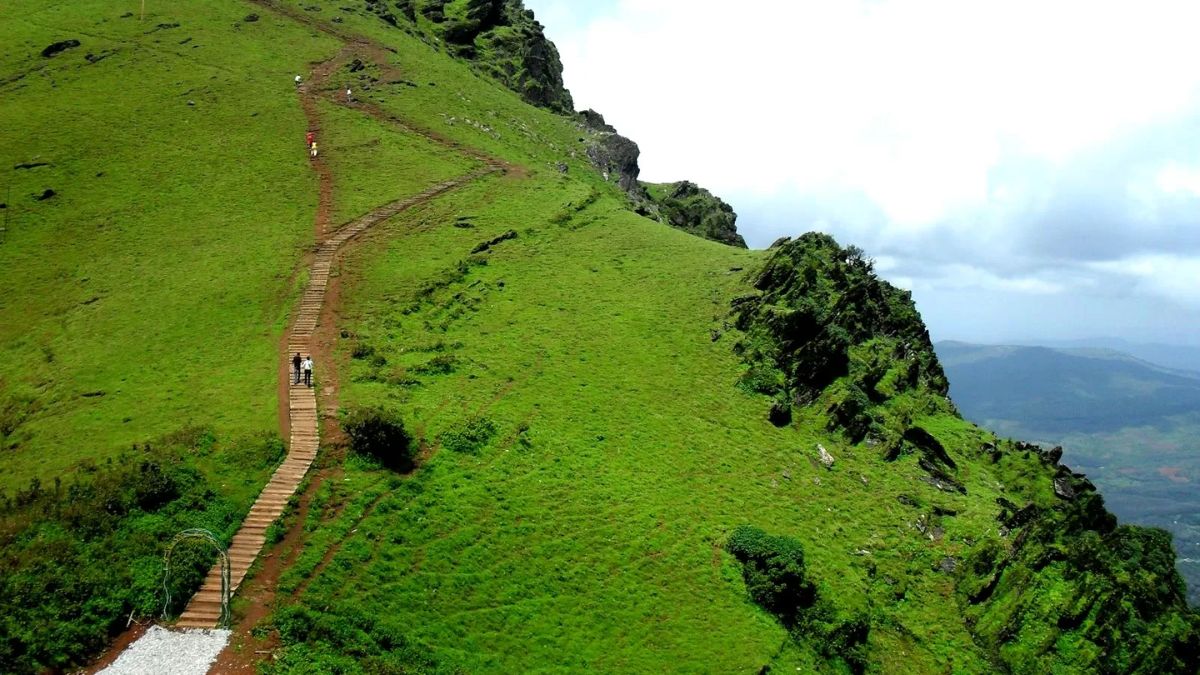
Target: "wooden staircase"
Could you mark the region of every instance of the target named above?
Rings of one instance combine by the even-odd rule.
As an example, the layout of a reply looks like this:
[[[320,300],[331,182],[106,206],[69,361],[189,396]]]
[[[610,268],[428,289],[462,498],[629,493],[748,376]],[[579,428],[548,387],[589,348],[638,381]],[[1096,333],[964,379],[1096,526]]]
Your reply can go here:
[[[230,565],[230,597],[237,590],[265,544],[266,531],[280,516],[316,457],[319,445],[316,396],[314,388],[292,384],[289,389],[290,442],[288,456],[276,471],[251,509],[228,549]],[[283,355],[286,370],[291,373],[291,359],[298,352],[304,357],[311,355],[311,341],[319,319],[335,256],[343,245],[372,226],[416,205],[489,174],[504,172],[503,165],[489,164],[462,177],[437,184],[417,195],[382,206],[339,229],[318,247],[311,266],[309,280],[301,299],[299,309],[292,326],[287,351]],[[219,561],[209,572],[200,589],[192,599],[176,624],[179,628],[215,628],[220,620],[221,600],[221,565]]]
[[[289,387],[289,401],[291,436],[288,456],[275,472],[252,507],[228,549],[230,568],[230,596],[237,590],[265,543],[266,530],[278,519],[317,455],[318,445],[317,407],[314,389],[300,384]],[[215,628],[219,622],[221,607],[221,565],[219,561],[209,572],[200,589],[192,599],[175,626],[183,628]],[[308,356],[308,340],[293,339],[289,345],[289,354],[301,353]],[[289,355],[287,367],[291,367]]]

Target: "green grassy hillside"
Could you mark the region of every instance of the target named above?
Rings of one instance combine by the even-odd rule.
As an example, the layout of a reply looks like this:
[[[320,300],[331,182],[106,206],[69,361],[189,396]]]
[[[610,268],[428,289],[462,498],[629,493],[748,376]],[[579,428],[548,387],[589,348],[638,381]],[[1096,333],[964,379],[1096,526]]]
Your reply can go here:
[[[300,554],[281,574],[271,614],[257,628],[275,652],[259,666],[271,672],[779,671],[800,672],[1186,672],[1200,649],[1165,543],[1154,532],[1116,528],[1089,484],[1034,448],[1000,441],[955,416],[925,330],[909,297],[875,278],[863,254],[813,234],[758,253],[710,242],[635,214],[624,192],[589,165],[585,152],[594,133],[576,118],[533,106],[440,40],[445,27],[374,1],[228,2],[183,7],[150,1],[145,21],[108,2],[1,9],[0,120],[24,131],[0,148],[4,162],[50,165],[13,171],[12,225],[0,253],[11,292],[0,306],[7,353],[1,484],[23,493],[3,501],[7,598],[0,664],[22,672],[79,662],[129,614],[151,615],[154,591],[98,573],[82,593],[55,595],[58,579],[38,526],[76,544],[75,569],[152,569],[166,535],[191,514],[226,537],[273,462],[279,339],[320,220],[338,224],[497,158],[508,168],[402,212],[351,245],[337,271],[340,295],[330,363],[317,375],[347,410],[376,405],[398,414],[418,441],[417,467],[404,475],[331,445],[299,528]],[[327,215],[318,211],[317,182],[300,145],[307,123],[290,78],[316,63],[335,68],[325,87],[354,90],[358,105],[317,105],[323,164],[332,177]],[[158,437],[163,457],[139,448],[133,474],[80,467]],[[99,525],[62,508],[64,494],[123,505]],[[486,2],[441,3],[456,22]],[[71,618],[72,602],[96,596],[87,623]],[[82,45],[48,58],[40,50],[68,37]],[[162,490],[119,490],[163,473]],[[69,487],[28,491],[29,478],[47,486],[57,476]],[[66,120],[44,114],[73,106],[83,112]]]

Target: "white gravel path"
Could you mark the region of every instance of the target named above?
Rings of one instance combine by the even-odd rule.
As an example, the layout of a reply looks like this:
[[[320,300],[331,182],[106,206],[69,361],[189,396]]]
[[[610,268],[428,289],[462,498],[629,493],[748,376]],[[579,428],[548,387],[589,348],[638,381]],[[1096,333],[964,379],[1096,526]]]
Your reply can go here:
[[[227,645],[231,633],[227,630],[211,630],[193,629],[177,632],[153,625],[144,635],[125,650],[111,666],[99,672],[105,675],[205,675],[220,652]]]

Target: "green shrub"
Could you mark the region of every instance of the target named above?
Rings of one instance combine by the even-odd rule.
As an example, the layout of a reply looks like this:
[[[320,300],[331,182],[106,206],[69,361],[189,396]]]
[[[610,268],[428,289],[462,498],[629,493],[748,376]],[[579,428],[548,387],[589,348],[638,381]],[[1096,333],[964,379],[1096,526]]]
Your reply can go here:
[[[868,618],[860,614],[844,617],[828,598],[820,597],[814,584],[807,579],[802,543],[792,537],[771,535],[753,526],[743,525],[735,529],[727,543],[727,550],[742,563],[743,578],[750,596],[756,603],[776,616],[791,632],[795,639],[811,639],[822,654],[833,660],[842,659],[853,672],[863,672],[867,663],[867,642],[870,626]]]
[[[743,564],[743,576],[748,592],[754,601],[780,618],[785,625],[792,626],[802,610],[812,605],[815,598],[815,587],[806,579],[806,574],[803,549],[799,541],[791,537],[770,535],[755,527],[743,525],[735,529],[729,539],[727,549]]]
[[[379,407],[365,407],[351,409],[343,415],[342,428],[349,438],[352,451],[361,455],[373,458],[385,467],[399,471],[406,471],[412,469],[415,456],[415,445],[411,436],[405,428],[403,421],[397,412]]]
[[[450,374],[454,371],[457,361],[456,357],[447,354],[443,354],[433,358],[424,364],[413,369],[414,371],[421,374],[438,375]]]
[[[482,417],[474,417],[467,420],[457,427],[445,432],[439,437],[443,447],[454,452],[469,454],[478,454],[494,435],[496,431],[495,424],[489,419]]]

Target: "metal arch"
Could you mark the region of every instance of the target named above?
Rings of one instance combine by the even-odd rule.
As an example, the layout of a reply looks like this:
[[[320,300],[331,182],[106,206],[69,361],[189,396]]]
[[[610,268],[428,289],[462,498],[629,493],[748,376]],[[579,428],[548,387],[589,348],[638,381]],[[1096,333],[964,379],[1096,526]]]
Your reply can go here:
[[[221,566],[221,610],[218,625],[228,627],[230,620],[230,614],[229,605],[231,593],[231,568],[227,551],[210,531],[196,528],[182,531],[173,538],[164,555],[163,571],[164,569],[163,588],[165,597],[162,618],[167,619],[171,597],[168,583],[170,571],[171,556],[177,545],[188,540],[199,539],[212,545],[217,551]]]

